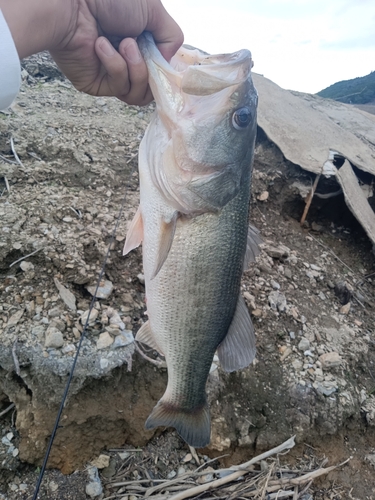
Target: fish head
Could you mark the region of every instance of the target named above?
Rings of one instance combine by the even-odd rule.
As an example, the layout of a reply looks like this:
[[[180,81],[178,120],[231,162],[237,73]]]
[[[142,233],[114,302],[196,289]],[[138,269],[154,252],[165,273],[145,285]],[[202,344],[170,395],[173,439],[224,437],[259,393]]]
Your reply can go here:
[[[197,49],[182,47],[169,63],[160,54],[150,34],[144,34],[139,41],[140,48],[146,62],[149,73],[149,83],[155,99],[157,116],[151,127],[158,127],[159,140],[162,129],[163,140],[157,142],[164,147],[159,162],[153,162],[153,178],[160,189],[179,211],[188,214],[193,214],[219,210],[224,206],[238,193],[242,180],[250,175],[256,132],[256,113],[258,97],[251,78],[252,59],[249,50],[243,50],[230,54],[210,55]]]

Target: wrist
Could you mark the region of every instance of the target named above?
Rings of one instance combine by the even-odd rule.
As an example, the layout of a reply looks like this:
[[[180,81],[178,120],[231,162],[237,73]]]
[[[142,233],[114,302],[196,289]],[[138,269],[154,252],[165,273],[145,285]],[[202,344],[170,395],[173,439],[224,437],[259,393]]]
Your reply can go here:
[[[74,0],[0,0],[0,8],[9,27],[20,59],[44,50],[52,50],[61,43],[64,38],[68,35],[71,29],[71,21],[73,18]]]

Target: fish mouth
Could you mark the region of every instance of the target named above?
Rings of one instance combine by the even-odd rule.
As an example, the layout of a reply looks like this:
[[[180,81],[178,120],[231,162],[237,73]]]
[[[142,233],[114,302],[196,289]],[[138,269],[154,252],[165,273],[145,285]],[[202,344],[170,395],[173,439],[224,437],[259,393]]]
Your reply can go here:
[[[212,95],[227,89],[231,95],[233,86],[239,86],[250,78],[250,73],[253,63],[250,51],[245,49],[229,54],[210,55],[196,48],[181,47],[169,64],[163,57],[157,47],[151,34],[145,31],[137,40],[141,52],[147,65],[149,73],[149,83],[155,99],[158,110],[163,115],[167,114],[173,122],[173,115],[182,111],[188,96],[195,96],[200,97]]]

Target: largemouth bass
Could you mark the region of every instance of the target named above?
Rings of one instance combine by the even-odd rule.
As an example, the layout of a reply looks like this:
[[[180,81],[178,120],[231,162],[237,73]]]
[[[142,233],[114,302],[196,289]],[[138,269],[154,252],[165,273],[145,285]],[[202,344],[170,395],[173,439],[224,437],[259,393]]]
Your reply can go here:
[[[139,152],[140,206],[129,228],[124,250],[124,255],[142,242],[148,320],[137,333],[136,340],[154,348],[165,357],[168,371],[168,383],[166,391],[146,421],[146,430],[161,426],[173,426],[190,446],[203,447],[210,442],[210,418],[205,388],[213,357],[217,349],[222,368],[228,372],[247,367],[255,357],[255,336],[248,310],[240,293],[240,282],[243,269],[257,251],[258,236],[255,230],[249,228],[249,208],[252,164],[256,131],[257,94],[251,79],[252,58],[249,51],[243,50],[231,54],[211,56],[196,49],[181,48],[170,64],[163,59],[150,34],[145,33],[138,41],[149,71],[149,81],[156,103],[156,111],[141,143]]]

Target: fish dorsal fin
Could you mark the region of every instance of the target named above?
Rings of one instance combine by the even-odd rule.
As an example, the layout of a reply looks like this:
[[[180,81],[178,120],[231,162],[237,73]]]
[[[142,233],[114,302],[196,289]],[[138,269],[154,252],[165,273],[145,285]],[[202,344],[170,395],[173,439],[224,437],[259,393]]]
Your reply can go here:
[[[248,229],[247,242],[246,251],[244,261],[243,270],[246,271],[251,262],[254,262],[256,258],[260,253],[259,245],[263,242],[259,234],[259,230],[252,225],[250,223]]]
[[[144,232],[142,215],[139,206],[137,211],[129,227],[123,251],[123,255],[127,255],[130,251],[136,248],[141,244],[143,240],[143,236]]]
[[[229,330],[225,338],[218,348],[218,354],[221,366],[225,371],[230,372],[238,370],[247,367],[254,359],[256,354],[254,329],[248,309],[242,296],[240,294],[237,304],[236,310]]]
[[[136,335],[135,340],[144,344],[157,351],[158,353],[163,355],[163,353],[156,341],[155,337],[150,327],[150,325],[149,321],[145,322],[138,331]]]
[[[175,233],[178,215],[178,211],[175,211],[169,223],[162,219],[160,229],[158,246],[158,250],[155,269],[151,279],[155,278],[159,272],[168,256],[173,240]]]

